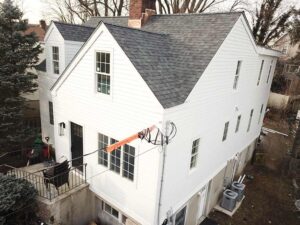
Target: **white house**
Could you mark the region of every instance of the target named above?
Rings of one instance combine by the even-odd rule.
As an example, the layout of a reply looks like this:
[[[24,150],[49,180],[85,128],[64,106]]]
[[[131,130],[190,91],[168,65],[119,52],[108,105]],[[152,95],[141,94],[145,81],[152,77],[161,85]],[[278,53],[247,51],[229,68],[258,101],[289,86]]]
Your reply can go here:
[[[231,182],[234,176],[240,173],[251,157],[261,128],[277,58],[280,53],[256,45],[245,17],[243,13],[185,14],[175,15],[153,15],[153,0],[131,0],[129,17],[104,18],[94,17],[82,26],[52,22],[45,37],[47,61],[47,70],[40,82],[44,93],[41,97],[42,122],[43,136],[49,136],[55,146],[57,159],[63,156],[71,159],[94,151],[131,135],[154,124],[164,131],[168,125],[168,121],[172,121],[177,127],[177,134],[165,148],[153,145],[142,140],[136,140],[109,154],[104,151],[84,157],[75,163],[87,163],[87,178],[97,203],[96,211],[100,219],[108,224],[139,224],[148,225],[161,224],[169,217],[169,224],[182,225],[194,225],[199,223],[217,203],[224,186]],[[62,123],[66,124],[63,135],[58,131]]]

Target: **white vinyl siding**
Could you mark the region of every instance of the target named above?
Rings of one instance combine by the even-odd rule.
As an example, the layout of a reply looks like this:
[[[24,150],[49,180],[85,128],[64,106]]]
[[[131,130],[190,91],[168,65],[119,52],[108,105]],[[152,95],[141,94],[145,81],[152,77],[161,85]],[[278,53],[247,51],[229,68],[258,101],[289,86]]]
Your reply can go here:
[[[52,46],[52,56],[53,72],[54,74],[58,74],[60,73],[59,64],[59,47],[55,46]]]
[[[222,141],[225,141],[227,138],[229,126],[229,121],[225,123],[223,135]]]
[[[195,167],[196,167],[197,164],[198,152],[200,139],[197,139],[193,141],[192,145],[191,158],[190,165],[190,169],[191,169]]]
[[[104,94],[110,95],[111,87],[110,65],[110,53],[100,52],[96,52],[96,65],[97,85],[97,91]]]
[[[264,64],[264,60],[262,60],[261,63],[260,70],[257,82],[257,87],[260,83],[260,82],[263,70]]]
[[[239,60],[237,63],[237,64],[234,80],[233,89],[236,90],[238,86],[238,84],[240,72],[242,61]]]
[[[250,113],[248,124],[247,131],[248,133],[250,131],[251,125],[252,120],[253,116],[254,109],[252,109]]]

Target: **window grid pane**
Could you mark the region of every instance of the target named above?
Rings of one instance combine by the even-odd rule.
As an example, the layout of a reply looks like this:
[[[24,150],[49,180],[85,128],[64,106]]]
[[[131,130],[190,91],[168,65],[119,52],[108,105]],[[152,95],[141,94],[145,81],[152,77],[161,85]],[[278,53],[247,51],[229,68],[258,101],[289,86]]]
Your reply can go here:
[[[191,158],[190,165],[190,169],[195,167],[197,164],[197,159],[199,144],[199,139],[195,140],[194,140],[192,145]]]
[[[98,149],[99,147],[98,156],[98,163],[105,166],[106,168],[108,165],[108,154],[105,149],[102,149],[106,147],[107,147],[108,143],[108,137],[105,135],[99,133],[98,136]]]
[[[110,170],[117,172],[115,173],[120,173],[121,159],[121,147],[119,147],[119,148],[115,150],[110,153]],[[112,138],[111,139],[111,144],[113,144],[117,142],[118,142],[118,141]]]
[[[97,91],[101,93],[109,95],[110,93],[110,53],[98,52],[96,54],[96,65],[97,83]]]
[[[134,178],[134,171],[135,153],[135,148],[131,146],[127,145],[124,146],[123,157],[123,177],[127,178],[131,180],[135,179]]]
[[[53,67],[53,71],[55,74],[59,74],[59,48],[55,46],[53,46],[52,49],[52,55]]]

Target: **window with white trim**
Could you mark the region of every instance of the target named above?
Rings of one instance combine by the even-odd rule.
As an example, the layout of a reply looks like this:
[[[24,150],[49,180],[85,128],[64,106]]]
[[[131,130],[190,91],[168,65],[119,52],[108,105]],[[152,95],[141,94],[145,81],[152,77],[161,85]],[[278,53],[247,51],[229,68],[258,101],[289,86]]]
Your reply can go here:
[[[249,132],[251,127],[251,124],[253,116],[254,109],[251,109],[250,115],[248,123],[247,132]]]
[[[223,135],[222,141],[224,141],[228,138],[227,137],[229,126],[229,121],[225,123]]]
[[[99,133],[98,136],[98,150],[99,148],[98,155],[98,163],[106,167],[108,166],[108,154],[106,150],[103,148],[106,148],[109,144],[109,137],[105,135]]]
[[[135,148],[131,146],[127,145],[124,145],[123,154],[123,177],[127,178],[131,180],[135,179],[134,178],[134,173],[135,155]]]
[[[193,141],[192,145],[191,158],[190,165],[190,169],[191,169],[195,167],[196,167],[197,164],[198,152],[200,139],[197,139]]]
[[[110,153],[110,170],[111,170],[117,173],[120,173],[121,161],[121,147],[118,148]],[[113,144],[119,141],[116,140],[111,138],[111,144]]]
[[[258,121],[258,125],[261,121],[261,120],[263,112],[264,105],[262,103],[261,107]]]
[[[59,48],[56,46],[52,46],[52,57],[53,69],[53,73],[55,74],[59,74]]]
[[[97,92],[99,92],[105,94],[110,95],[111,87],[111,80],[110,71],[111,73],[110,64],[110,53],[102,52],[96,52],[96,64],[97,88]]]
[[[267,80],[267,84],[268,84],[270,76],[272,70],[273,60],[271,60],[271,61],[268,74]]]
[[[119,211],[114,208],[105,202],[103,200],[103,204],[102,206],[104,211],[112,216],[116,219],[119,220]]]
[[[241,118],[241,116],[240,114],[237,118],[236,129],[235,127],[235,132],[236,134],[239,130]]]
[[[240,72],[242,61],[239,60],[237,63],[237,66],[234,79],[233,89],[236,90],[238,85],[239,78]]]
[[[260,70],[257,82],[257,87],[259,84],[261,79],[262,71],[263,73],[264,60],[263,61],[262,59],[261,64]]]
[[[124,145],[116,149],[110,153],[107,152],[104,148],[105,148],[109,145],[116,143],[118,141],[105,135],[99,133],[98,136],[98,149],[99,147],[98,156],[98,163],[102,165],[119,174],[122,170],[122,176],[128,179],[133,181],[134,179],[135,156],[135,148],[131,146],[127,145]]]

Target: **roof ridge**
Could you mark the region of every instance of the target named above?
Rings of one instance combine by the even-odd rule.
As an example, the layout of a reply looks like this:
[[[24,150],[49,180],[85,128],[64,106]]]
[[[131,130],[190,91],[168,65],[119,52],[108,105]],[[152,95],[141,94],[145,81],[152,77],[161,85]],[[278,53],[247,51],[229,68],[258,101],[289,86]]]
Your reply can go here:
[[[156,14],[152,16],[188,16],[192,15],[201,16],[211,15],[224,14],[241,14],[245,12],[243,11],[227,12],[223,11],[225,12],[209,12],[193,13],[184,13],[168,14]]]
[[[76,26],[83,27],[91,29],[96,29],[94,27],[83,25],[78,24],[74,24],[58,21],[52,21],[53,23],[64,24],[62,25]]]
[[[99,21],[105,24],[113,26],[127,29],[137,31],[148,33],[158,35],[164,36],[168,36],[169,34],[158,33],[144,30],[135,28],[122,26],[109,23],[101,21]]]

